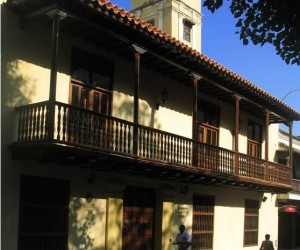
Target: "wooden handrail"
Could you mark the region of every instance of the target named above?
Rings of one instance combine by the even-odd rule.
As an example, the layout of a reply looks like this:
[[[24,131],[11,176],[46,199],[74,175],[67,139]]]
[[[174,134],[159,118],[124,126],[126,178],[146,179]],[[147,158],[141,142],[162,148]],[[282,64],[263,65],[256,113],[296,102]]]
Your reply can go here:
[[[230,150],[199,142],[188,138],[141,125],[137,125],[132,122],[127,121],[107,115],[76,107],[60,102],[55,102],[55,115],[53,141],[65,144],[77,145],[114,153],[138,157],[143,159],[175,165],[212,172],[231,175],[235,175],[243,177],[269,181],[276,183],[286,184],[291,185],[292,168],[269,161],[267,165],[265,160],[244,154],[238,152],[238,158],[235,157],[235,152]],[[41,103],[32,104],[17,108],[19,115],[18,137],[17,142],[22,143],[26,143],[49,140],[47,124],[48,102],[39,102]],[[137,146],[137,153],[135,154],[133,150],[134,130],[135,125],[138,129]],[[234,167],[237,159],[239,167],[237,173],[235,173]],[[193,162],[193,149],[195,149],[196,157],[195,155],[196,162]],[[268,172],[268,176],[264,175]]]

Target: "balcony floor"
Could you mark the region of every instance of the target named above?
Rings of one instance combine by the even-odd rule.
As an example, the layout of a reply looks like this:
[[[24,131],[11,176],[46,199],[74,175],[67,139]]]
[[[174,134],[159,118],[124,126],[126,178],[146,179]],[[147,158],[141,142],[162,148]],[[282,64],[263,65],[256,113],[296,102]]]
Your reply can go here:
[[[183,166],[166,162],[144,159],[131,155],[121,154],[117,154],[89,147],[84,147],[76,145],[71,145],[54,142],[46,142],[27,143],[14,143],[10,145],[12,152],[13,160],[33,160],[41,164],[50,163],[66,167],[75,167],[92,169],[96,171],[110,171],[119,174],[130,174],[134,176],[139,176],[147,178],[153,178],[162,180],[179,181],[183,183],[188,183],[227,188],[234,188],[262,192],[285,193],[291,190],[290,185],[280,185],[250,177],[238,176],[198,168],[189,166]]]

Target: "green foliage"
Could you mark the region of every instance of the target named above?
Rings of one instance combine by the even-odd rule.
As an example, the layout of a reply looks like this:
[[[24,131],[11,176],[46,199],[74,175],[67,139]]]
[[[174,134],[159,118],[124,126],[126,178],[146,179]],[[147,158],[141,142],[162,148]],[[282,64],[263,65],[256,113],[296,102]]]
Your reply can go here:
[[[230,10],[232,14],[237,20],[236,27],[240,30],[236,31],[245,46],[251,40],[253,44],[262,46],[267,43],[272,44],[275,48],[278,55],[288,64],[293,64],[300,65],[300,0],[226,0],[231,1]],[[203,5],[205,7],[213,13],[223,5],[223,0],[204,0]]]

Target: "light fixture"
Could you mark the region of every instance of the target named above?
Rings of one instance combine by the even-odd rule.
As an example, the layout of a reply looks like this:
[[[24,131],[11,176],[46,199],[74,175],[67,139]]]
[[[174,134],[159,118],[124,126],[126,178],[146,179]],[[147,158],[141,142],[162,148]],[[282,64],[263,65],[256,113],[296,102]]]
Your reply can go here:
[[[160,92],[161,102],[156,103],[156,110],[159,110],[159,106],[160,106],[164,105],[167,101],[168,97],[168,92],[166,88],[165,88]]]
[[[86,194],[85,198],[87,203],[91,203],[93,200],[93,194],[90,192]]]

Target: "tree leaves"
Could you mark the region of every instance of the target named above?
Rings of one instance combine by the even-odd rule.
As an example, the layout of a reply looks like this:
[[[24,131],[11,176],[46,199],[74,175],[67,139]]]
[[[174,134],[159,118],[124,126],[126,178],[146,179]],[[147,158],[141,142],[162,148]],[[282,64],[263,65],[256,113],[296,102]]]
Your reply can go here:
[[[275,48],[278,55],[288,64],[295,64],[300,65],[300,0],[226,0],[231,1],[230,10],[233,16],[238,19],[235,26],[239,29],[235,34],[239,34],[241,40],[244,45],[248,45],[251,40],[253,44],[262,46],[267,43],[272,44]],[[203,5],[204,6],[213,13],[223,5],[223,0],[204,0]]]

